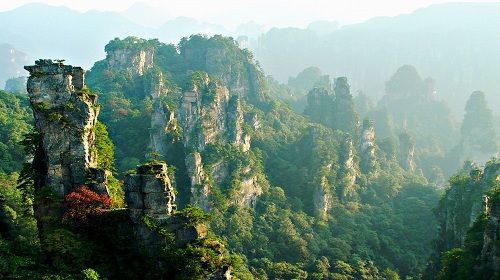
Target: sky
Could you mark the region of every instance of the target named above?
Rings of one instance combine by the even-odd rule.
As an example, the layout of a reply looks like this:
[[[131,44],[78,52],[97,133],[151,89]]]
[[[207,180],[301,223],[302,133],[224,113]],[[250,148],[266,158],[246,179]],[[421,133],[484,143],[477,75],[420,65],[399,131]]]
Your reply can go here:
[[[1,0],[0,5],[0,11],[6,11],[33,2],[41,2],[55,6],[66,6],[77,11],[84,12],[95,9],[101,11],[125,11],[136,2],[143,2],[164,12],[170,17],[184,16],[225,26],[226,28],[233,29],[238,25],[252,20],[260,24],[279,27],[285,27],[289,26],[305,28],[309,23],[319,20],[337,21],[342,25],[362,22],[371,18],[379,16],[393,16],[410,13],[419,8],[427,7],[433,4],[449,2],[498,2],[489,0],[483,1],[417,0],[404,1],[400,0],[345,0],[341,1],[329,0],[204,0],[180,0],[174,1],[152,0],[27,0]]]

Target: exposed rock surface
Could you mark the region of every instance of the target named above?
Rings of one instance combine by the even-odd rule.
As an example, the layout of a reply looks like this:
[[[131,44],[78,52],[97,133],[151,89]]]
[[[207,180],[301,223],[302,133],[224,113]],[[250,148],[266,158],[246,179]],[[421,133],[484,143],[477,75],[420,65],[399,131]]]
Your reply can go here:
[[[462,247],[464,243],[468,229],[472,226],[478,215],[487,210],[483,207],[484,203],[485,193],[492,187],[491,183],[499,179],[500,173],[500,164],[490,164],[482,171],[478,169],[471,169],[468,182],[464,181],[452,182],[449,190],[444,197],[437,210],[438,220],[440,225],[439,230],[439,246],[438,251],[442,252],[455,248]],[[495,213],[496,208],[491,210]],[[494,222],[494,217],[491,222]]]
[[[193,84],[193,90],[184,92],[181,102],[178,114],[179,124],[184,132],[183,141],[185,147],[193,147],[202,153],[208,143],[214,143],[218,138],[243,147],[244,150],[249,150],[250,140],[249,135],[244,135],[242,128],[242,124],[244,121],[240,103],[238,97],[234,96],[230,99],[230,93],[226,87],[212,81],[206,76],[200,84]]]
[[[140,217],[144,215],[149,215],[156,221],[164,221],[176,209],[175,202],[175,197],[174,190],[168,177],[166,164],[147,164],[138,167],[136,174],[131,174],[127,175],[124,181],[124,185],[126,197],[126,201],[133,221],[138,222]]]
[[[188,175],[191,181],[191,194],[190,203],[197,206],[201,208],[206,212],[208,212],[212,209],[211,196],[212,190],[211,192],[210,185],[205,180],[207,175],[203,169],[203,165],[201,156],[199,152],[196,152],[186,155],[185,160]]]
[[[327,217],[328,212],[331,208],[333,204],[333,195],[330,188],[327,187],[327,181],[326,177],[322,177],[320,184],[317,184],[314,189],[313,200],[314,208],[317,214],[321,217]]]
[[[374,122],[368,118],[363,121],[362,134],[361,145],[360,149],[361,157],[361,168],[363,172],[368,172],[373,171],[376,165],[375,144],[375,137]]]
[[[205,71],[210,75],[219,79],[225,84],[232,95],[236,95],[240,98],[245,98],[261,102],[267,100],[268,96],[264,89],[265,78],[252,61],[252,57],[248,55],[243,65],[227,63],[227,58],[235,54],[226,54],[230,49],[219,46],[216,47],[202,48],[191,47],[193,48],[184,48],[181,53],[188,64],[201,64]],[[226,65],[230,65],[229,69]]]
[[[153,104],[151,117],[150,141],[148,150],[162,155],[169,159],[174,148],[179,148],[177,141],[182,141],[185,151],[184,160],[179,160],[179,164],[185,163],[187,177],[191,182],[190,186],[178,186],[182,188],[190,188],[189,197],[190,204],[201,207],[205,211],[210,211],[212,207],[212,188],[227,182],[230,175],[228,169],[229,160],[224,159],[216,163],[211,163],[208,174],[204,169],[205,161],[201,155],[209,144],[230,143],[245,153],[250,150],[251,139],[244,129],[244,116],[240,99],[263,95],[260,77],[253,64],[245,65],[249,70],[247,75],[226,75],[228,69],[219,69],[225,59],[223,48],[211,48],[204,50],[186,48],[181,52],[188,64],[203,61],[208,73],[219,79],[212,81],[207,74],[193,75],[191,88],[180,93],[179,103],[171,107],[162,102],[162,97],[170,93],[164,82],[162,73],[153,69],[154,51],[145,46],[134,44],[121,46],[118,42],[113,47],[109,47],[107,51],[108,70],[113,71],[129,72],[137,80],[139,76],[148,77],[141,81],[144,85],[142,96],[151,97]],[[239,192],[227,202],[250,206],[255,205],[256,199],[263,192],[254,175],[250,176],[251,166],[242,168]],[[254,116],[253,128],[257,130],[260,126],[259,120]]]
[[[153,108],[151,116],[150,143],[149,147],[151,151],[164,155],[166,155],[168,151],[168,140],[166,134],[169,121],[173,118],[173,114],[165,107],[161,101],[160,97],[168,93],[163,81],[163,75],[160,71],[153,81],[151,85],[148,85],[148,95],[151,96],[153,103]]]
[[[351,188],[353,187],[356,181],[357,176],[356,175],[356,169],[354,159],[354,146],[353,141],[351,137],[347,137],[342,144],[342,148],[340,149],[344,152],[340,157],[342,170],[344,171],[343,174],[347,179],[348,187]]]
[[[153,66],[154,53],[154,49],[147,49],[125,48],[118,48],[120,49],[108,50],[107,54],[107,58],[108,66],[109,70],[124,71],[128,71],[135,76],[142,76],[146,70]]]
[[[96,167],[95,156],[93,149],[95,135],[92,129],[96,123],[99,110],[96,96],[85,91],[84,76],[85,71],[81,68],[67,65],[47,59],[37,60],[34,66],[24,66],[30,73],[27,87],[35,119],[36,127],[41,137],[44,160],[46,167],[46,174],[40,174],[44,179],[37,184],[37,189],[46,186],[51,188],[60,200],[73,189],[85,184],[93,173],[100,177],[99,182],[104,183],[105,175],[90,171]]]
[[[493,271],[493,278],[497,280],[500,276],[500,201],[498,197],[490,201],[484,201],[488,206],[486,210],[487,220],[487,226],[484,235],[484,240],[483,247],[481,253],[481,258],[485,263],[486,267],[492,271]],[[500,182],[500,175],[495,179]]]
[[[414,172],[416,168],[416,164],[414,160],[415,146],[415,144],[409,133],[406,133],[406,132],[399,135],[399,162],[402,168],[403,167],[405,170]]]
[[[124,180],[125,196],[131,220],[134,224],[134,230],[136,235],[144,244],[150,252],[157,252],[166,242],[165,237],[160,235],[156,230],[151,229],[144,220],[146,217],[158,227],[165,229],[169,232],[173,233],[175,237],[175,244],[179,247],[183,247],[197,239],[207,236],[207,226],[203,223],[194,225],[190,225],[188,219],[182,216],[173,215],[176,209],[175,200],[175,192],[168,175],[166,163],[150,163],[138,167],[136,174],[128,174]]]

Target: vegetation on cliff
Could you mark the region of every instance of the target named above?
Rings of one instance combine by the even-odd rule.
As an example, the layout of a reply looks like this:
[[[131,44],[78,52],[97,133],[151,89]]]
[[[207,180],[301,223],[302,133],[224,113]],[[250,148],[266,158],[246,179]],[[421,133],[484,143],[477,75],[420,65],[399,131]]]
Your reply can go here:
[[[413,67],[405,66],[398,70],[387,84],[384,108],[375,108],[363,94],[352,96],[347,77],[329,78],[313,67],[290,81],[288,87],[267,81],[250,53],[240,49],[231,37],[194,35],[184,39],[176,46],[138,38],[114,39],[105,48],[108,53],[125,49],[146,50],[154,53],[153,63],[138,71],[117,70],[106,60],[96,62],[87,76],[87,86],[95,91],[102,105],[99,124],[95,127],[99,165],[123,174],[153,156],[161,156],[168,164],[172,182],[177,191],[178,214],[193,224],[208,220],[214,232],[186,247],[178,248],[168,241],[161,254],[152,258],[134,244],[132,228],[124,210],[96,211],[107,215],[83,215],[94,220],[78,227],[81,218],[64,222],[39,242],[35,233],[33,216],[8,178],[17,178],[15,172],[4,175],[5,192],[1,220],[1,251],[9,268],[0,271],[12,278],[27,275],[59,274],[68,277],[97,274],[110,279],[158,278],[168,274],[181,279],[200,279],[220,267],[232,267],[232,275],[240,279],[416,279],[422,278],[433,249],[431,242],[437,235],[441,216],[432,214],[433,207],[438,214],[443,207],[442,192],[431,175],[439,174],[439,162],[445,158],[444,147],[448,138],[456,134],[455,124],[448,119],[446,105],[432,100],[429,81],[421,78]],[[443,276],[477,252],[477,242],[482,223],[478,222],[467,237],[470,246],[450,252],[462,243],[447,248],[441,265],[432,273]],[[304,114],[295,113],[290,106],[270,96],[284,96],[291,92],[301,93],[297,98],[308,99]],[[473,178],[463,174],[450,178],[451,188],[445,194],[462,192],[456,185],[468,185]],[[144,216],[143,222],[167,240],[173,235],[159,228]],[[24,224],[15,224],[15,213],[27,212]],[[426,132],[442,130],[449,135],[432,135],[426,140]],[[424,150],[415,160],[412,155],[415,148]],[[30,250],[19,249],[19,244],[28,244]],[[436,127],[429,128],[436,118],[440,120]],[[394,101],[400,99],[406,100],[400,107]],[[190,204],[210,212],[208,216]],[[463,232],[467,231],[470,224],[463,222]],[[134,61],[134,53],[124,60]],[[463,209],[474,207],[464,202]],[[43,249],[48,255],[36,254]],[[37,260],[45,265],[35,267]],[[437,159],[429,156],[435,152]]]

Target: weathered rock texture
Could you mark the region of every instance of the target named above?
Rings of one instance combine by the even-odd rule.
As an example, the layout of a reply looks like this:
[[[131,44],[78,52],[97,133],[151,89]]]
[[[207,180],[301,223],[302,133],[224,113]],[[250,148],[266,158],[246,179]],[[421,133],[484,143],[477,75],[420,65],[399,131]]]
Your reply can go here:
[[[406,133],[406,132],[399,135],[399,162],[402,168],[403,167],[405,170],[414,172],[416,168],[416,164],[414,160],[415,146],[415,144],[409,133]]]
[[[150,252],[154,252],[166,244],[166,240],[156,231],[147,226],[143,219],[146,217],[157,226],[167,230],[175,235],[175,243],[180,247],[192,242],[198,238],[206,236],[207,232],[206,225],[200,224],[193,226],[187,226],[188,219],[178,216],[171,216],[176,209],[175,200],[175,192],[169,178],[166,164],[162,163],[151,163],[137,167],[137,174],[130,174],[126,176],[124,181],[125,197],[132,222],[134,223],[134,231],[136,235],[144,244]]]
[[[124,181],[124,185],[126,197],[126,201],[129,209],[131,217],[134,222],[138,222],[141,216],[148,215],[156,221],[161,222],[166,220],[176,208],[175,203],[175,194],[168,175],[166,164],[147,164],[138,167],[136,174],[131,174],[127,175]]]
[[[486,211],[484,204],[485,193],[492,188],[492,183],[500,179],[500,164],[494,163],[486,166],[484,171],[477,169],[471,169],[468,181],[452,182],[449,190],[444,197],[436,211],[439,223],[439,232],[438,251],[442,252],[455,248],[462,247],[464,243],[468,229],[472,226],[478,215]],[[494,214],[497,210],[493,209]]]
[[[185,160],[188,175],[191,181],[191,196],[190,203],[197,206],[201,208],[206,212],[210,211],[212,207],[211,191],[210,184],[206,180],[207,175],[203,169],[202,159],[200,153],[195,152],[190,154],[186,155]]]
[[[366,173],[374,170],[376,165],[375,144],[375,136],[374,123],[372,119],[366,119],[363,121],[361,145],[360,150],[361,158],[361,162],[360,166],[362,171]]]
[[[182,142],[185,148],[197,151],[186,155],[185,162],[188,175],[191,181],[191,195],[190,203],[200,207],[205,211],[210,211],[212,207],[212,188],[214,183],[219,185],[229,178],[227,158],[211,164],[213,165],[208,175],[204,170],[204,163],[201,153],[206,149],[207,145],[219,142],[228,143],[240,148],[243,153],[248,152],[250,148],[251,137],[243,131],[244,118],[239,98],[236,94],[230,97],[230,93],[226,87],[211,81],[207,75],[200,80],[194,83],[192,90],[183,93],[178,113],[178,123],[183,132]],[[262,193],[262,187],[258,184],[256,176],[250,176],[251,166],[242,167],[240,184],[238,193],[233,193],[229,202],[245,206],[255,206],[256,200]]]
[[[230,93],[226,87],[210,80],[207,75],[203,80],[193,84],[193,90],[184,92],[181,102],[178,114],[179,124],[182,128],[184,133],[183,138],[184,146],[196,148],[200,152],[204,151],[205,147],[208,143],[214,143],[218,138],[234,144],[239,145],[245,150],[249,150],[250,140],[249,135],[244,135],[242,128],[242,123],[244,122],[243,115],[239,99],[236,95],[230,98]]]
[[[95,153],[93,147],[95,140],[95,135],[92,129],[96,122],[99,109],[96,96],[85,91],[84,76],[85,71],[81,68],[54,62],[49,59],[37,60],[34,66],[24,66],[30,73],[27,87],[29,94],[35,120],[36,127],[41,137],[45,168],[45,174],[39,174],[43,179],[36,183],[37,190],[45,186],[51,188],[60,200],[74,188],[86,184],[89,179],[94,179],[93,175],[97,176],[101,187],[96,189],[101,193],[105,192],[103,185],[106,177],[105,173],[96,171]]]
[[[146,70],[153,66],[154,53],[154,49],[147,49],[125,48],[118,48],[120,49],[108,50],[107,53],[107,58],[108,66],[109,70],[124,71],[128,71],[134,75],[132,76],[142,76]]]
[[[151,115],[151,122],[149,150],[164,155],[166,155],[168,151],[168,141],[166,133],[170,122],[174,115],[173,113],[169,112],[162,102],[160,97],[168,93],[168,91],[163,81],[163,75],[160,71],[154,78],[145,90],[149,96],[151,96],[153,103],[153,109]]]
[[[156,253],[167,244],[168,240],[143,219],[147,218],[149,222],[154,223],[153,227],[164,229],[173,234],[175,244],[179,247],[183,247],[199,238],[205,237],[208,231],[205,223],[190,224],[188,219],[184,216],[174,215],[176,210],[175,199],[175,192],[169,178],[166,164],[162,163],[150,163],[137,167],[137,173],[127,175],[124,181],[125,197],[132,222],[134,223],[134,231],[136,236],[143,244],[149,252]]]
[[[201,65],[208,74],[219,79],[225,84],[232,95],[260,102],[267,101],[269,97],[265,91],[265,77],[252,61],[252,57],[248,54],[242,66],[238,63],[233,64],[227,62],[228,57],[233,56],[234,53],[230,54],[226,53],[232,51],[220,46],[205,48],[194,47],[184,48],[181,54],[188,64]]]
[[[154,51],[146,46],[132,45],[132,46],[114,47],[107,50],[108,71],[128,72],[136,80],[143,84],[143,89],[139,88],[138,96],[150,97],[153,102],[151,118],[149,151],[161,154],[169,160],[175,153],[172,149],[180,149],[178,141],[182,141],[185,152],[184,160],[177,160],[179,164],[185,164],[186,172],[191,184],[179,188],[189,188],[191,197],[187,198],[192,205],[199,206],[205,211],[210,211],[213,203],[212,198],[214,183],[218,185],[225,183],[229,179],[228,162],[227,158],[212,164],[209,172],[204,170],[205,162],[201,155],[209,144],[220,143],[229,143],[245,153],[250,150],[251,138],[244,130],[244,117],[240,102],[241,98],[264,98],[260,72],[250,63],[244,66],[248,71],[243,74],[227,75],[227,69],[220,68],[225,57],[224,49],[212,48],[205,50],[183,48],[183,55],[188,64],[206,60],[206,71],[221,80],[224,84],[218,81],[211,81],[208,74],[202,74],[193,78],[191,88],[182,92],[179,103],[171,108],[161,100],[170,92],[164,82],[162,73],[153,68]],[[230,202],[248,206],[255,205],[256,198],[263,192],[256,177],[250,173],[252,167],[243,167],[238,195],[230,198]],[[258,129],[260,122],[255,118],[254,129]]]
[[[486,267],[493,272],[493,279],[499,279],[500,275],[500,201],[499,196],[489,201],[489,198],[485,196],[487,208],[486,207],[487,225],[484,234],[484,240],[483,247],[481,253],[481,258],[485,264]],[[500,175],[495,179],[500,182]]]

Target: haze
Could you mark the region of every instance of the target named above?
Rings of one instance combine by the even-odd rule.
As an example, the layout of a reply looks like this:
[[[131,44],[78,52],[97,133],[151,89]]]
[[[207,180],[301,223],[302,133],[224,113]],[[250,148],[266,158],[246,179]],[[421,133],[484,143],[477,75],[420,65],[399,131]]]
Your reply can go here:
[[[440,3],[453,2],[497,2],[495,1],[463,1],[429,0],[409,1],[387,0],[378,1],[364,0],[342,1],[328,1],[320,0],[300,1],[278,0],[272,1],[264,0],[244,1],[240,0],[234,1],[206,0],[168,1],[149,0],[140,2],[164,11],[167,18],[181,16],[194,17],[200,20],[222,25],[229,29],[233,29],[240,24],[252,21],[274,27],[305,27],[311,22],[321,20],[336,20],[342,25],[362,22],[373,17],[384,16],[394,16],[409,13],[417,9]],[[95,9],[101,11],[124,11],[138,2],[133,0],[114,0],[100,1],[78,0],[67,1],[63,0],[44,0],[40,1],[19,0],[15,1],[0,1],[0,11],[12,10],[28,3],[39,2],[59,6],[66,6],[77,11],[84,12]]]

